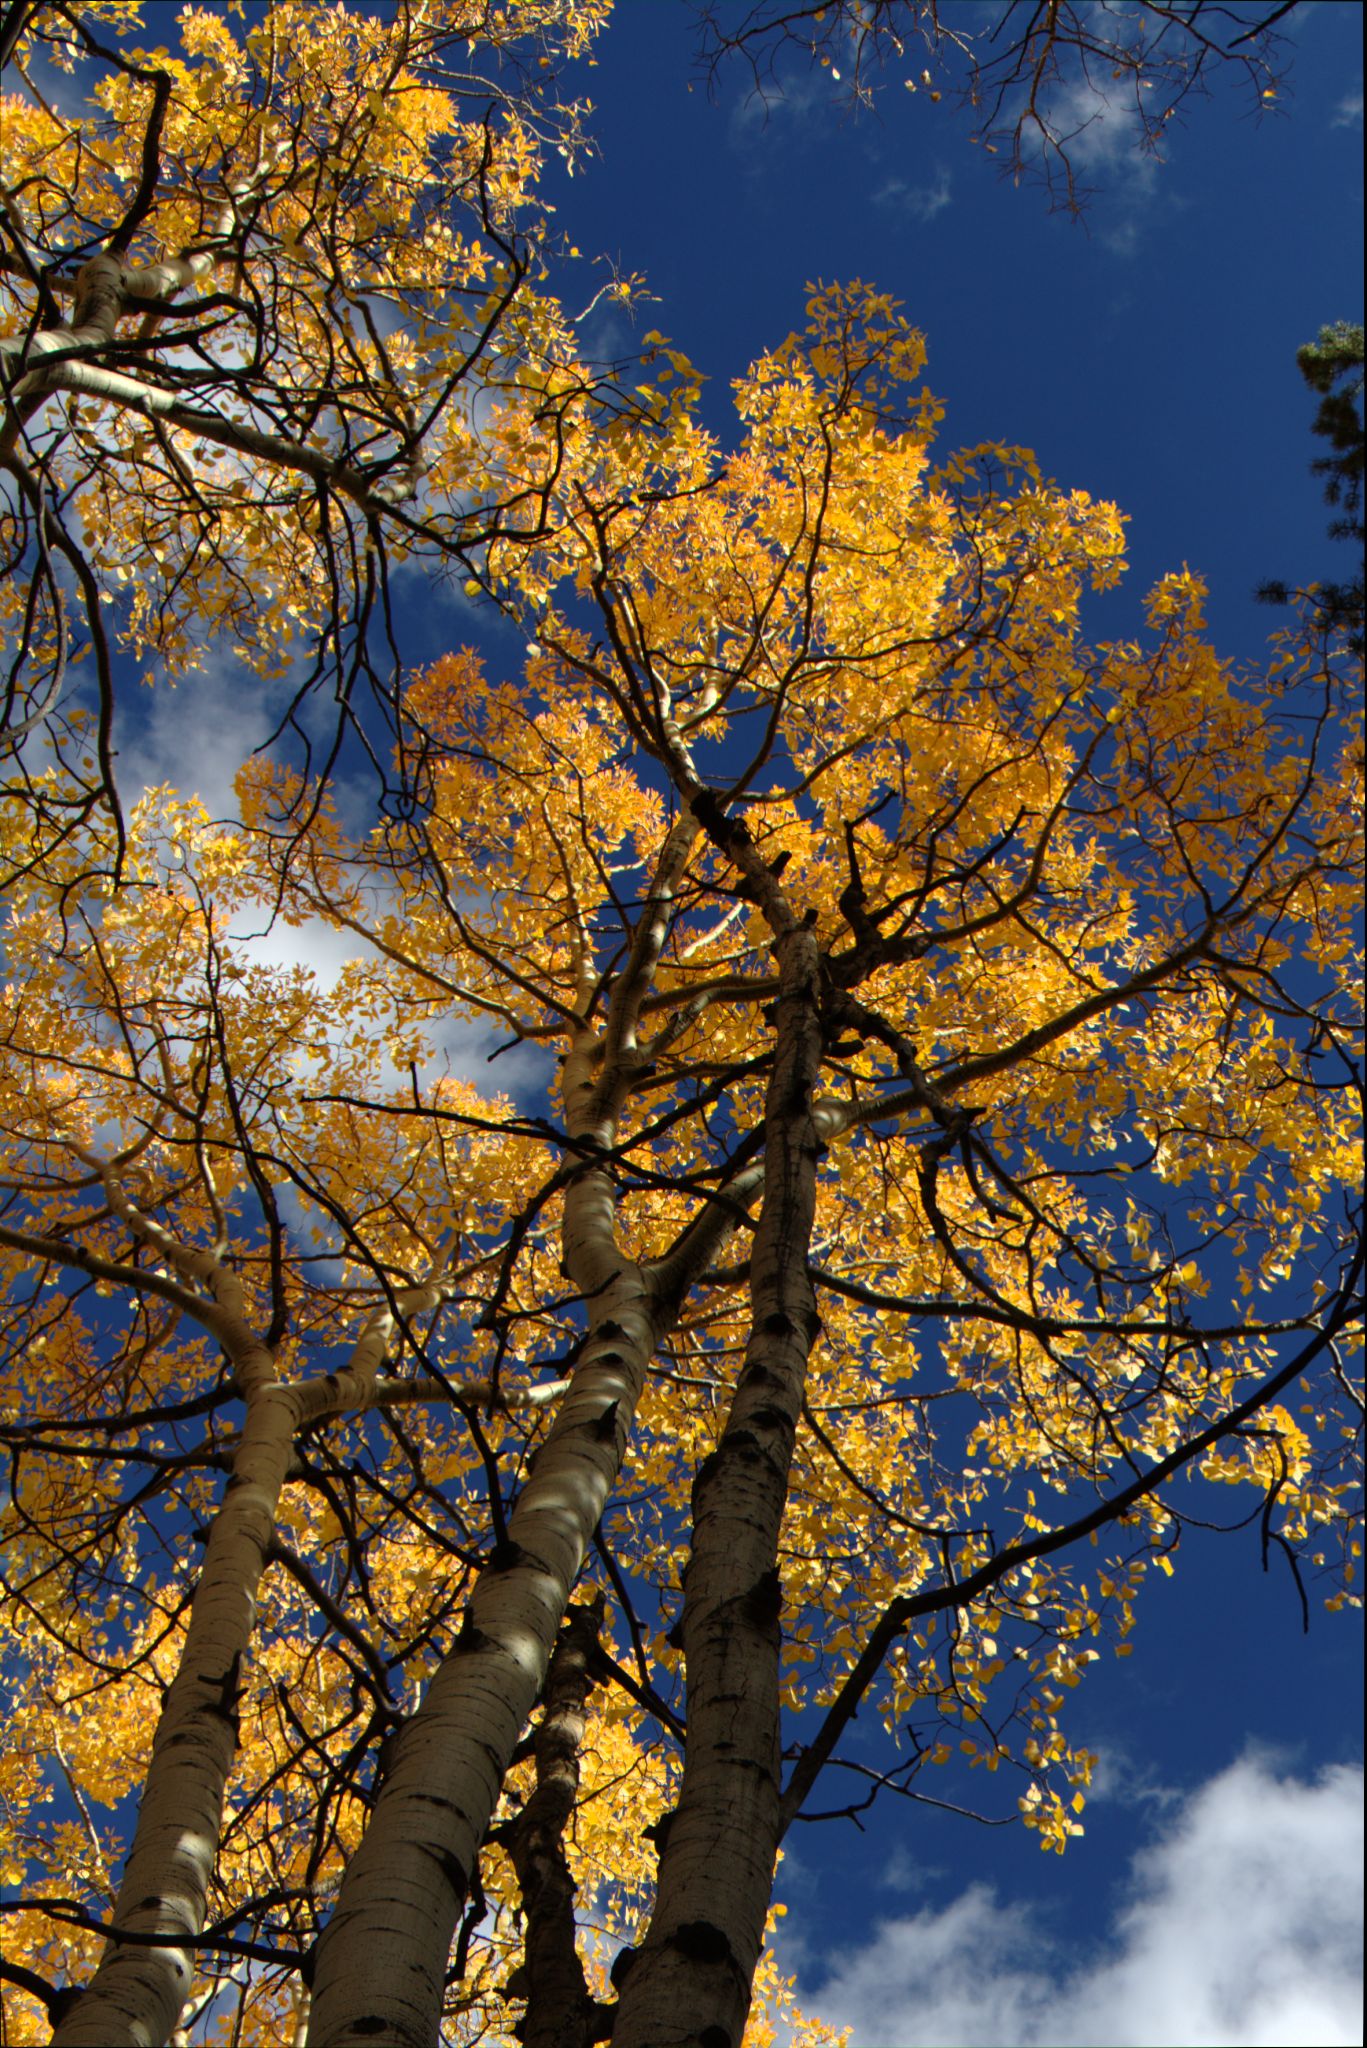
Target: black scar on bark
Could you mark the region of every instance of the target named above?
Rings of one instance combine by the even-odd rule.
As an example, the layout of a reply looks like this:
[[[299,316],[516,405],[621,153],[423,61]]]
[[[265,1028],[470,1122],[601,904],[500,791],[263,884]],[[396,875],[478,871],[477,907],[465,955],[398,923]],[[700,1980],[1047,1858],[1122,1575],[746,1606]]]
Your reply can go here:
[[[614,1399],[588,1426],[593,1436],[602,1442],[614,1438],[616,1434],[618,1413],[620,1404],[619,1400]]]
[[[746,1365],[741,1376],[741,1383],[748,1388],[755,1385],[763,1385],[782,1386],[787,1384],[787,1376],[760,1361],[755,1361]]]
[[[504,1540],[495,1544],[486,1561],[486,1570],[496,1573],[514,1569],[526,1562],[529,1554],[514,1541]]]
[[[709,790],[703,790],[692,796],[691,805],[694,815],[710,835],[726,844],[733,838],[748,840],[750,836],[746,827],[737,821],[729,819],[721,809],[715,794]]]
[[[759,1439],[749,1427],[741,1427],[727,1432],[717,1454],[720,1458],[729,1455],[751,1462],[765,1455]]]
[[[377,2037],[385,2032],[388,2024],[384,2019],[376,2015],[370,2014],[357,2019],[353,2024],[353,2032],[358,2035],[370,2037]]]
[[[206,1702],[206,1711],[217,1715],[236,1732],[240,1726],[237,1705],[241,1689],[242,1665],[242,1652],[238,1651],[233,1657],[226,1673],[221,1676],[203,1674],[201,1683],[215,1688],[217,1697]]]
[[[669,1942],[686,1960],[703,1964],[716,1964],[735,1961],[731,1945],[725,1932],[710,1922],[699,1920],[681,1924],[669,1938]]]
[[[375,1789],[392,1773],[397,1761],[399,1745],[407,1722],[401,1720],[397,1725],[391,1728],[381,1740],[376,1751],[375,1774]]]
[[[620,1990],[638,1959],[638,1950],[634,1947],[626,1947],[619,1951],[610,1968],[610,1980],[614,1988]]]
[[[746,1618],[757,1628],[768,1629],[778,1622],[782,1609],[782,1590],[780,1576],[776,1569],[770,1569],[757,1580],[744,1597],[742,1605]]]
[[[463,1622],[456,1639],[455,1647],[464,1651],[477,1652],[488,1648],[497,1647],[496,1640],[483,1631],[467,1616]]]
[[[727,2029],[718,2023],[707,2027],[699,2038],[699,2048],[733,2048],[732,2036]]]
[[[653,1844],[658,1855],[663,1853],[669,1833],[673,1825],[677,1809],[673,1809],[662,1814],[659,1819],[640,1830],[641,1838]]]
[[[431,1852],[448,1884],[459,1897],[464,1898],[467,1885],[467,1871],[457,1856],[451,1851],[438,1849]]]
[[[140,1912],[152,1911],[169,1913],[174,1910],[174,1902],[164,1895],[152,1894],[144,1897],[134,1910]],[[117,1932],[112,1938],[117,1942]]]

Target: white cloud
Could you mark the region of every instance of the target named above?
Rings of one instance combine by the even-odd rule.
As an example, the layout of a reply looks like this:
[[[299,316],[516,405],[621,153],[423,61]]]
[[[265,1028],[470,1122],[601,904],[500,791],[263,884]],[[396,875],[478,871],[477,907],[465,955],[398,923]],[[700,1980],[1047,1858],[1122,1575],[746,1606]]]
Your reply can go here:
[[[192,674],[173,687],[162,678],[136,696],[137,723],[121,745],[116,771],[122,801],[129,808],[149,787],[169,784],[184,795],[198,794],[212,818],[236,818],[237,809],[233,780],[253,748],[268,738],[276,722],[265,685],[242,664],[229,658],[210,660],[203,671]]]
[[[1174,1809],[1153,1845],[1134,1857],[1121,1903],[1100,1953],[1079,1964],[1043,1930],[1031,1905],[1001,1904],[988,1886],[975,1885],[945,1907],[883,1922],[870,1944],[841,1961],[822,1985],[804,1978],[799,1994],[805,2007],[836,2027],[852,2027],[850,2048],[921,2048],[953,2042],[961,2048],[1150,2048],[1330,2048],[1362,2042],[1363,1774],[1361,1768],[1331,1767],[1311,1783],[1278,1774],[1271,1761],[1254,1753],[1214,1778]]]
[[[117,766],[120,793],[127,809],[150,787],[168,784],[184,795],[198,795],[211,817],[232,821],[239,815],[233,779],[253,750],[268,740],[295,686],[292,680],[267,686],[230,656],[216,657],[173,689],[162,680],[140,694],[137,727],[121,748]],[[525,1106],[538,1101],[550,1081],[551,1057],[539,1044],[515,1044],[493,1061],[490,1057],[512,1034],[496,1022],[440,1013],[426,1021],[421,1031],[432,1051],[419,1067],[420,1083],[448,1074],[471,1083],[485,1095],[504,1094]],[[314,916],[295,926],[275,918],[266,902],[239,911],[225,934],[237,955],[259,967],[304,967],[326,992],[333,990],[347,961],[375,959],[376,951],[364,937]],[[362,779],[334,774],[330,790],[342,825],[355,834],[365,830],[373,815],[373,793]],[[301,714],[317,736],[332,707],[329,693],[322,692]],[[377,922],[392,903],[378,883],[371,891],[370,909]],[[381,1070],[387,1084],[404,1083],[408,1076],[385,1061]]]
[[[1146,184],[1153,182],[1156,159],[1143,147],[1143,128],[1136,106],[1114,100],[1083,77],[1054,91],[1047,104],[1046,119],[1075,170],[1084,174],[1124,168],[1127,177],[1140,176]]]
[[[832,94],[825,74],[814,69],[809,74],[787,73],[781,78],[771,74],[737,93],[730,110],[729,131],[733,145],[746,146],[755,143],[772,124],[784,120],[800,126],[831,106]]]
[[[1094,1807],[1105,1802],[1132,1808],[1150,1806],[1155,1820],[1182,1807],[1189,1795],[1164,1782],[1150,1760],[1135,1757],[1124,1743],[1111,1735],[1097,1753],[1097,1760],[1087,1792],[1088,1807]]]
[[[1360,85],[1344,95],[1337,104],[1331,120],[1331,127],[1360,127],[1363,122],[1363,89]]]
[[[118,780],[126,809],[152,787],[168,784],[184,795],[198,795],[211,817],[231,821],[239,814],[233,779],[254,748],[268,739],[278,718],[279,688],[274,693],[230,659],[214,661],[173,689],[161,681],[142,695],[138,728],[119,753]],[[418,1068],[420,1084],[448,1075],[472,1083],[483,1095],[505,1094],[524,1106],[537,1102],[549,1083],[552,1061],[544,1047],[533,1043],[508,1044],[511,1032],[496,1021],[437,1013],[419,1028],[431,1051]],[[326,993],[333,992],[347,962],[375,960],[378,953],[365,937],[315,916],[290,925],[265,901],[239,909],[223,934],[240,960],[258,968],[304,968]],[[331,789],[342,824],[356,833],[365,829],[374,808],[362,782],[334,775]],[[370,890],[369,914],[378,925],[394,900],[378,882]],[[406,1084],[409,1069],[396,1069],[386,1056],[379,1068],[384,1085]],[[386,1021],[375,1025],[376,1038],[385,1036]]]
[[[932,180],[927,184],[911,185],[898,178],[890,179],[874,196],[874,203],[908,213],[920,220],[929,221],[951,204],[951,180],[949,170],[939,166]]]
[[[198,795],[212,819],[232,822],[240,816],[234,785],[238,772],[258,749],[302,768],[304,733],[312,744],[314,773],[330,752],[340,714],[330,675],[294,702],[307,673],[309,648],[296,657],[283,675],[264,680],[235,655],[230,645],[216,644],[207,649],[202,666],[172,683],[161,673],[147,686],[126,689],[120,705],[116,777],[122,802],[128,809],[151,787],[168,785],[184,796]],[[362,761],[355,768],[335,767],[328,782],[332,804],[345,829],[357,835],[368,829],[375,815],[375,785]],[[293,731],[287,729],[277,744],[269,744],[293,704]],[[346,747],[342,758],[357,759],[358,749]]]
[[[1131,256],[1137,248],[1144,219],[1158,195],[1161,157],[1145,145],[1144,125],[1128,84],[1122,89],[1132,96],[1116,100],[1086,77],[1079,77],[1054,89],[1044,110],[1049,129],[1081,193],[1090,193],[1089,210],[1098,238],[1117,255]],[[1062,181],[1059,160],[1036,135],[1033,146],[1054,181]],[[1022,146],[1031,147],[1027,134]]]
[[[508,1046],[509,1031],[494,1024],[451,1014],[437,1014],[419,1028],[432,1050],[417,1070],[420,1085],[448,1075],[471,1083],[484,1095],[504,1094],[525,1105],[534,1101],[547,1087],[551,1074],[551,1056],[543,1047],[528,1042],[514,1045],[492,1062],[490,1056],[501,1046]],[[237,954],[260,968],[304,967],[325,992],[333,992],[347,962],[378,959],[377,950],[365,938],[348,929],[339,929],[317,915],[293,925],[272,917],[268,904],[237,914],[226,934]],[[404,1084],[409,1069],[397,1069],[387,1057],[380,1064],[384,1085]],[[381,891],[375,889],[373,906],[377,919],[386,905]],[[385,1025],[377,1022],[375,1036],[382,1037]]]

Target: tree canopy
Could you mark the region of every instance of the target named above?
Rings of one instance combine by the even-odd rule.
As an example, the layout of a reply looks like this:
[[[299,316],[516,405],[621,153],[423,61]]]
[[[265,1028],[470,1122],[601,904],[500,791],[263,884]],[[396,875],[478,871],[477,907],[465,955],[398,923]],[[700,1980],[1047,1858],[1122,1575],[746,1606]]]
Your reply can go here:
[[[340,15],[286,0],[238,43],[224,14],[189,14],[185,58],[133,50],[128,6],[26,10],[19,59],[76,41],[109,67],[90,124],[23,93],[8,218],[45,257],[11,270],[10,476],[23,650],[0,817],[7,899],[0,1067],[5,1325],[0,1603],[8,1693],[5,2023],[15,2041],[472,2042],[648,2048],[827,2043],[766,1949],[776,1859],[795,1822],[962,1782],[1060,1853],[1081,1829],[1092,1767],[1069,1707],[1099,1657],[1128,1654],[1145,1587],[1227,1497],[1319,1600],[1355,1603],[1353,1343],[1360,1328],[1356,933],[1360,755],[1351,649],[1313,606],[1245,673],[1208,644],[1199,578],[1166,575],[1127,639],[1088,638],[1082,609],[1123,570],[1122,516],[1004,446],[942,454],[921,337],[886,295],[858,282],[813,289],[805,321],[741,377],[726,438],[696,424],[693,369],[655,334],[643,384],[586,361],[505,214],[534,170],[536,79],[602,10],[550,3]],[[117,811],[98,750],[131,657],[187,661],[209,632],[350,684],[366,670],[383,589],[453,563],[523,634],[517,662],[472,644],[411,664],[392,609],[380,726],[355,719],[389,796],[358,817],[327,756],[257,756],[227,823],[171,788]],[[481,34],[491,68],[522,33],[533,64],[471,127],[419,96],[469,172],[451,183],[416,148],[390,101]],[[97,338],[55,324],[54,250],[91,241],[119,273]],[[263,181],[207,230],[120,195],[235,187],[249,157]],[[111,629],[84,696],[65,677],[67,588]],[[503,1095],[461,1077],[470,1034],[492,1027],[516,1057]],[[454,236],[448,206],[471,211],[465,252],[399,280],[416,232]],[[351,955],[332,979],[295,957],[322,930]]]
[[[560,64],[590,44],[607,0],[521,0],[506,9],[452,0],[339,13],[304,0],[269,8],[250,28],[229,9],[188,10],[176,52],[139,46],[136,0],[14,9],[13,93],[6,99],[6,206],[0,220],[8,418],[0,456],[10,487],[4,524],[5,730],[14,746],[41,725],[74,773],[62,799],[68,818],[113,801],[115,665],[121,651],[172,683],[226,638],[259,676],[295,678],[285,718],[326,685],[339,717],[321,743],[331,756],[348,730],[376,749],[370,698],[385,712],[375,761],[388,774],[401,656],[394,633],[393,567],[413,560],[466,575],[540,525],[566,450],[562,418],[572,394],[573,328],[537,284],[545,222],[535,194],[536,164],[551,149],[571,163],[585,146],[579,105],[559,93]],[[72,730],[63,725],[64,679],[76,639],[96,678]],[[90,86],[87,100],[53,86],[68,76]]]

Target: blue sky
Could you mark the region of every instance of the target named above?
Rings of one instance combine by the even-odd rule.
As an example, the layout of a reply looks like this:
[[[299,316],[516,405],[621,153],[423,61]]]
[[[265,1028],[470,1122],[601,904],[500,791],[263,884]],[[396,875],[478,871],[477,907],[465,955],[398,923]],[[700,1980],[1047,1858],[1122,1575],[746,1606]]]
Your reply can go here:
[[[1187,564],[1209,578],[1211,635],[1222,653],[1255,662],[1275,617],[1252,599],[1259,580],[1342,574],[1310,463],[1313,404],[1294,367],[1295,348],[1333,318],[1361,318],[1361,9],[1318,4],[1293,17],[1290,87],[1262,120],[1229,84],[1188,109],[1160,166],[1135,155],[1131,133],[1115,118],[1090,128],[1086,172],[1098,189],[1084,227],[1050,210],[1039,189],[1012,186],[968,141],[965,116],[890,85],[874,117],[850,118],[829,78],[798,69],[767,109],[751,100],[743,71],[723,73],[712,95],[696,69],[691,11],[673,0],[620,0],[590,78],[600,159],[554,193],[571,240],[644,274],[657,297],[639,324],[661,328],[706,374],[704,416],[726,437],[730,377],[801,322],[807,281],[862,278],[898,296],[929,341],[928,383],[947,404],[944,446],[994,439],[1034,447],[1046,476],[1115,501],[1130,517],[1131,575],[1084,620],[1094,634],[1129,630],[1143,593],[1162,571]],[[1176,1577],[1151,1589],[1130,1660],[1093,1667],[1071,1726],[1104,1760],[1083,1836],[1063,1858],[1042,1856],[1028,1835],[891,1800],[858,1833],[845,1821],[793,1829],[780,1877],[786,1957],[810,2009],[853,2028],[853,2048],[926,2043],[1360,2042],[1361,1633],[1356,1619],[1313,1610],[1306,1637],[1288,1572],[1262,1572],[1256,1531],[1184,1542]],[[631,345],[625,322],[598,340]]]
[[[692,10],[681,0],[620,0],[588,79],[600,159],[571,182],[551,179],[564,227],[585,255],[606,250],[659,295],[641,323],[663,329],[711,379],[703,400],[710,425],[729,430],[729,379],[802,320],[806,281],[861,278],[897,295],[929,341],[928,381],[947,406],[943,438],[960,445],[994,438],[1035,448],[1048,476],[1114,500],[1131,516],[1132,570],[1116,617],[1134,618],[1139,594],[1161,571],[1186,561],[1211,578],[1215,637],[1233,653],[1256,654],[1269,623],[1249,595],[1261,577],[1324,574],[1319,486],[1307,473],[1313,405],[1294,366],[1294,350],[1328,320],[1361,316],[1361,9],[1330,4],[1297,11],[1291,87],[1261,120],[1228,80],[1177,125],[1165,165],[1137,156],[1122,120],[1096,122],[1080,145],[1098,191],[1084,227],[1050,210],[1040,189],[1003,182],[995,160],[970,146],[968,116],[891,83],[871,116],[852,117],[826,75],[797,70],[788,97],[755,102],[743,67],[722,72],[713,95],[695,65]]]

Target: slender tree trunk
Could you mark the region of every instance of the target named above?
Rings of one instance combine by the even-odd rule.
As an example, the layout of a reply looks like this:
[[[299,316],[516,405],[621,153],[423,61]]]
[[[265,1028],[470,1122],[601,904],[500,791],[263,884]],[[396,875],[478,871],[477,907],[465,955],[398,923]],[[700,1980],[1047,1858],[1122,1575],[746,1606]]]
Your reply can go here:
[[[112,1942],[93,1979],[53,2035],[53,2048],[159,2048],[171,2038],[192,1985],[193,1949],[179,1944],[201,1933],[220,1838],[224,1800],[238,1740],[237,1700],[254,1630],[258,1592],[276,1530],[279,1500],[300,1428],[330,1415],[373,1402],[392,1317],[387,1305],[369,1319],[345,1370],[303,1383],[276,1382],[274,1358],[236,1314],[220,1309],[210,1326],[225,1343],[244,1389],[247,1414],[221,1504],[211,1525],[178,1670],[162,1705],[130,1850],[114,1907],[114,1925],[133,1933],[171,1937],[166,1946]],[[234,1305],[238,1300],[236,1283],[215,1255],[203,1255]]]
[[[729,1210],[718,1202],[649,1276],[621,1251],[616,1235],[616,1191],[611,1168],[591,1164],[571,1179],[564,1198],[564,1267],[586,1304],[588,1332],[568,1390],[508,1522],[507,1534],[481,1570],[458,1638],[407,1725],[314,1957],[310,2048],[429,2048],[438,2037],[448,1959],[460,1910],[515,1747],[545,1683],[550,1657],[589,1543],[615,1485],[651,1358],[681,1299],[729,1227]],[[638,1022],[669,927],[673,892],[699,828],[687,813],[667,833],[650,893],[612,997],[603,1035],[585,1021],[576,1036],[562,1074],[568,1127],[583,1156],[615,1146],[617,1120],[639,1063]],[[591,1015],[600,975],[586,935],[580,965],[581,1016]]]
[[[207,1893],[218,1850],[225,1790],[237,1748],[237,1698],[255,1621],[257,1593],[275,1529],[279,1498],[291,1461],[300,1412],[296,1389],[266,1384],[252,1397],[221,1507],[211,1527],[180,1664],[160,1715],[134,1836],[114,1908],[114,1923],[131,1933],[194,1938],[203,1928]],[[56,2048],[158,2048],[170,2039],[192,1985],[193,1951],[181,1946],[122,1945],[114,1940],[88,1988],[52,2036]]]
[[[438,2036],[448,1960],[458,1917],[511,1758],[545,1681],[551,1653],[584,1557],[615,1480],[658,1334],[647,1284],[638,1267],[618,1257],[612,1230],[613,1190],[607,1172],[595,1168],[569,1189],[566,1216],[567,1265],[590,1304],[590,1334],[568,1391],[508,1523],[506,1542],[496,1548],[479,1576],[458,1640],[437,1671],[421,1706],[406,1724],[362,1842],[348,1865],[338,1905],[316,1949],[309,2041],[313,2048],[430,2048]]]
[[[753,1974],[761,1952],[780,1835],[779,1665],[781,1592],[777,1566],[779,1534],[809,1352],[819,1323],[807,1263],[815,1206],[819,1137],[812,1104],[821,1056],[817,944],[809,929],[790,928],[778,944],[781,974],[775,1062],[767,1095],[765,1193],[751,1261],[752,1321],[744,1366],[719,1448],[704,1462],[695,1484],[693,1545],[684,1581],[683,1635],[687,1675],[687,1740],[681,1794],[663,1842],[655,1908],[645,1941],[624,1978],[612,2048],[738,2048],[748,2012]]]
[[[590,1604],[571,1608],[548,1672],[543,1713],[533,1741],[537,1783],[529,1801],[498,1836],[511,1857],[522,1898],[525,1926],[526,2013],[520,2036],[524,2048],[585,2048],[594,2005],[577,1947],[574,1882],[564,1844],[564,1832],[573,1812],[580,1781],[580,1754],[593,1679],[589,1671],[602,1620],[603,1604],[599,1594]]]

